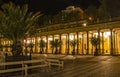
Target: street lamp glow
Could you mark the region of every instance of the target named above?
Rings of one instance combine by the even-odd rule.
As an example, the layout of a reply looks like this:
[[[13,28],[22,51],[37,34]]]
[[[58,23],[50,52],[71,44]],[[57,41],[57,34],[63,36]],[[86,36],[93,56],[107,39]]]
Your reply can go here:
[[[83,26],[86,27],[87,25],[87,23],[83,23]]]
[[[74,35],[70,35],[70,38],[68,39],[73,40],[74,39]]]

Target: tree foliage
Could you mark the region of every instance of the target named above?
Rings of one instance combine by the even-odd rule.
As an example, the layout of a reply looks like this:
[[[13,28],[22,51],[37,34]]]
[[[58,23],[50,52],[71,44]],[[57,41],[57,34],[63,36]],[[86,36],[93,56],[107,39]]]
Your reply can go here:
[[[92,5],[90,5],[85,11],[85,18],[89,18],[90,16],[94,21],[96,19],[98,15],[98,11],[96,7]]]
[[[32,34],[34,29],[35,31],[35,25],[37,25],[37,23],[36,23],[38,19],[41,15],[40,12],[35,13],[29,12],[28,11],[28,5],[26,5],[26,4],[20,7],[19,5],[16,5],[11,2],[9,3],[4,4],[1,6],[2,10],[0,10],[0,32],[3,36],[3,37],[13,41],[13,47],[13,51],[17,51],[17,48],[14,48],[14,46],[16,46],[18,41],[20,41],[27,35],[31,35],[31,32]]]
[[[110,12],[108,10],[108,6],[106,0],[101,0],[100,3],[101,1],[101,5],[98,10],[98,17],[103,19],[104,17],[105,19],[110,17]]]
[[[36,24],[37,19],[40,17],[40,13],[38,12],[34,14],[32,12],[28,13],[28,5],[25,5],[21,7],[12,3],[11,1],[10,3],[4,4],[2,6],[2,10],[0,12],[0,31],[4,37],[9,39],[12,40],[14,41],[12,42],[14,42],[25,37],[26,34],[30,34],[34,28]]]
[[[99,12],[102,17],[107,17],[112,16],[110,17],[120,16],[120,3],[119,5],[120,1],[120,0],[113,0],[115,1],[109,0],[99,0],[101,4],[100,9],[99,7]]]
[[[73,48],[72,53],[73,54],[75,54],[75,47],[77,46],[78,42],[75,38],[74,40],[70,40],[70,46],[72,46],[72,50]]]
[[[100,38],[95,36],[90,39],[91,44],[95,47],[95,51],[94,55],[96,55],[96,57],[99,53],[98,52],[98,45],[100,45]]]
[[[55,48],[55,53],[58,53],[58,46],[59,48],[62,44],[62,41],[58,39],[54,39],[56,40],[50,42],[52,48],[56,47]]]
[[[91,44],[94,46],[96,46],[100,44],[100,38],[99,38],[95,36],[91,38]]]
[[[44,40],[40,40],[39,44],[40,50],[40,52],[44,52],[44,49],[46,45],[46,42]]]

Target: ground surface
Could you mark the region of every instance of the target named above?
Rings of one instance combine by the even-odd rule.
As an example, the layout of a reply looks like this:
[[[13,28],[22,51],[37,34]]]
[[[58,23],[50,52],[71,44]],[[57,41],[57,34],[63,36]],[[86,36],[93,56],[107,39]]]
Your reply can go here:
[[[64,60],[64,68],[65,69],[59,70],[55,67],[55,68],[53,67],[51,71],[46,71],[48,72],[42,71],[39,69],[34,70],[30,73],[29,74],[27,77],[120,77],[120,56],[95,56],[97,57],[91,56],[69,56],[71,55],[65,56],[57,56],[59,55],[55,56],[53,55],[50,57],[55,58],[60,58]],[[10,75],[12,76],[7,76],[10,77],[24,77],[24,75]],[[5,77],[7,77],[6,75]]]

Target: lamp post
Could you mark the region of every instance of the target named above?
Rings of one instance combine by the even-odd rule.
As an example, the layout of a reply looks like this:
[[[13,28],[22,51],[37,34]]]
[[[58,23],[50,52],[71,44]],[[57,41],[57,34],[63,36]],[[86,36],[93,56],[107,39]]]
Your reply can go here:
[[[3,51],[2,46],[3,48],[2,44],[2,40],[3,36],[4,35],[0,34],[0,51]]]
[[[32,55],[33,49],[32,51],[33,45],[31,41],[30,46],[30,60],[32,60]]]
[[[32,47],[33,49],[33,43],[31,38],[29,45],[30,49],[30,61],[32,58],[32,51],[33,53]]]
[[[24,40],[24,45],[25,49],[24,50],[25,56],[27,56],[27,39]]]

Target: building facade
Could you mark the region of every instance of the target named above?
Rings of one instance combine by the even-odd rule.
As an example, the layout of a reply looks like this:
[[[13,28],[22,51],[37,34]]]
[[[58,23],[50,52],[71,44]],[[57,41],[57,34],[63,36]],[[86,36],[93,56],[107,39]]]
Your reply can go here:
[[[45,45],[43,53],[47,53],[54,54],[55,52],[55,48],[52,48],[50,42],[56,39],[58,39],[62,41],[62,43],[60,47],[58,47],[60,54],[72,54],[73,47],[70,45],[70,41],[73,40],[77,40],[77,43],[75,47],[75,54],[86,55],[93,55],[95,51],[95,47],[91,44],[91,37],[96,36],[100,38],[100,43],[98,47],[99,53],[101,55],[119,55],[120,53],[120,22],[117,18],[117,20],[111,20],[104,22],[102,22],[90,23],[85,20],[82,20],[78,22],[73,22],[61,24],[58,24],[47,26],[43,28],[38,29],[38,33],[31,38],[28,38],[23,41],[24,44],[29,44],[30,42],[34,43],[33,52],[38,53],[40,52],[40,49],[39,44],[40,40],[46,41],[45,42],[46,45]],[[10,42],[8,41],[3,41],[4,44],[8,44]],[[29,47],[28,50],[30,50]]]

